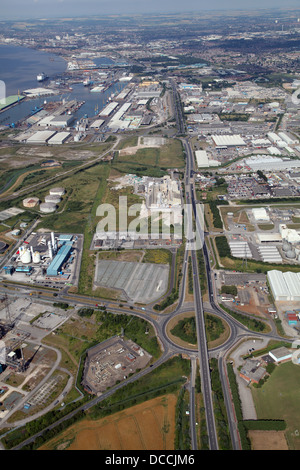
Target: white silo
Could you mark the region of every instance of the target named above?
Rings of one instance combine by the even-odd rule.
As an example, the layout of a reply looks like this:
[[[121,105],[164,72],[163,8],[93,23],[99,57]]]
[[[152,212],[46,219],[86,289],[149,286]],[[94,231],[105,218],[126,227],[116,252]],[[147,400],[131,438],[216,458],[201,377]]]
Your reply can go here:
[[[23,247],[23,248],[20,255],[20,259],[23,264],[27,264],[31,262],[31,254],[29,249]]]
[[[33,258],[33,263],[40,263],[40,253],[37,251],[36,250],[33,254],[32,260]]]

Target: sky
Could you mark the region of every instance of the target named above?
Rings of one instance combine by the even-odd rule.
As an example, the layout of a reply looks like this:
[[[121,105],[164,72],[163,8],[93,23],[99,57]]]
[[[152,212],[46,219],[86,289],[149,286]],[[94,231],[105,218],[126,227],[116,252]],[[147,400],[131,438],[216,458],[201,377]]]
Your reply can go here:
[[[15,19],[48,18],[58,17],[95,16],[107,15],[108,14],[156,13],[210,10],[230,10],[235,9],[250,10],[287,7],[300,8],[299,0],[225,0],[184,0],[186,1],[178,0],[7,0],[0,0],[0,19],[6,20]]]

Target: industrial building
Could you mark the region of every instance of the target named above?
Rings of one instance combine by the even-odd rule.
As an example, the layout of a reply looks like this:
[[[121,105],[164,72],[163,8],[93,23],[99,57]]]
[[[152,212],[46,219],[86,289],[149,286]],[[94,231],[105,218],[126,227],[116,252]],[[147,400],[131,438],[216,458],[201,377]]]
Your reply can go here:
[[[252,209],[252,213],[256,221],[260,221],[269,222],[270,220],[269,216],[267,213],[265,208],[261,207],[262,208],[254,208]]]
[[[47,116],[38,122],[38,126],[45,127],[51,126],[64,128],[69,126],[73,121],[74,120],[74,116],[69,114],[65,114],[63,115],[56,115],[58,116],[53,115]]]
[[[28,138],[26,142],[30,144],[43,144],[47,143],[50,139],[52,137],[55,135],[56,131],[44,130],[46,131],[38,131]]]
[[[300,301],[300,273],[288,272],[283,273],[277,270],[272,270],[267,272],[267,278],[275,301]]]
[[[294,168],[300,168],[300,161],[295,159],[294,160],[290,160],[286,158],[284,159],[270,155],[253,155],[250,157],[245,158],[244,162],[247,167],[254,171],[263,170],[268,171],[275,170],[279,171],[280,170],[286,170]]]
[[[282,347],[269,351],[269,356],[277,363],[285,362],[286,361],[291,360],[292,356],[292,353],[285,347]]]
[[[69,138],[71,134],[68,132],[59,132],[49,139],[48,144],[51,145],[61,145]]]
[[[99,116],[106,116],[106,117],[111,115],[114,110],[119,106],[119,103],[117,102],[112,101],[100,112]]]
[[[280,243],[282,242],[282,238],[280,234],[278,233],[257,233],[256,235],[259,243]]]
[[[275,245],[271,245],[266,246],[260,246],[258,247],[258,251],[263,262],[274,263],[282,263],[282,258],[278,249]]]
[[[72,242],[67,241],[63,243],[63,244],[60,248],[50,264],[47,269],[47,276],[58,276],[60,270],[63,265],[69,257],[70,253],[72,249]]]
[[[278,135],[281,139],[289,145],[297,144],[298,142],[299,141],[295,138],[292,138],[285,133],[283,132],[279,132]]]
[[[226,147],[242,146],[246,146],[246,144],[244,140],[238,135],[213,135],[212,138],[214,142],[217,147],[223,147],[228,148]]]
[[[256,360],[248,359],[242,366],[242,367],[240,371],[240,377],[249,382],[258,384],[261,379],[263,378],[266,373],[266,369],[265,368],[261,366],[260,362]]]
[[[293,244],[300,243],[300,236],[297,230],[288,228],[286,224],[279,224],[279,232],[283,240],[285,240],[289,243]]]
[[[210,160],[206,151],[202,150],[199,150],[195,152],[197,163],[198,168],[204,168],[218,166],[222,163],[216,160]]]
[[[93,129],[98,129],[102,126],[105,121],[106,120],[98,119],[96,120],[89,126]]]
[[[232,256],[240,258],[250,258],[250,260],[253,256],[248,243],[245,241],[229,241],[230,250]]]

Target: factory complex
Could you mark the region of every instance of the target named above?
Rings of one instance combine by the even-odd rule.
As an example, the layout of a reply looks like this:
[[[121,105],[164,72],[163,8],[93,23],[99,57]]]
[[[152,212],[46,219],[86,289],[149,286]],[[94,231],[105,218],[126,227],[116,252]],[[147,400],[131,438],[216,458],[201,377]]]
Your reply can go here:
[[[72,94],[72,87],[68,88],[69,97],[51,102],[44,101],[44,105],[32,111],[32,115],[26,117],[17,124],[21,132],[14,138],[19,142],[35,145],[61,145],[68,143],[83,141],[91,142],[98,138],[98,134],[113,133],[128,130],[136,130],[142,127],[163,122],[166,117],[166,99],[162,94],[162,85],[152,80],[133,80],[133,76],[125,76],[112,73],[110,80],[99,75],[97,84],[91,80],[84,80],[83,85],[90,95],[82,94],[88,101],[81,101],[77,99],[68,99]],[[59,94],[60,88],[59,83],[51,82],[47,88],[26,91],[27,99],[36,96],[46,96],[47,92],[50,96]],[[81,108],[88,111],[84,113]],[[151,101],[151,109],[148,107]]]
[[[32,232],[28,237],[11,256],[8,262],[3,267],[1,275],[6,278],[29,283],[34,283],[42,286],[46,286],[50,283],[57,285],[63,285],[67,282],[77,283],[78,279],[82,244],[82,235],[62,234],[52,232],[48,233],[38,233]]]

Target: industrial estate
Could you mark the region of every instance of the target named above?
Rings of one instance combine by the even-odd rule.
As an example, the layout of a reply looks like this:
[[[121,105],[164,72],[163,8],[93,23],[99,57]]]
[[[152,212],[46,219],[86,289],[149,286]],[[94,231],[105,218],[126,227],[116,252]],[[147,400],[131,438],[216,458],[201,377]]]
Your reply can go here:
[[[33,86],[0,101],[0,444],[2,449],[93,450],[299,450],[300,320],[300,93],[299,52],[300,10],[269,10],[263,13],[239,12],[235,16],[179,14],[130,18],[127,23],[123,17],[50,21],[29,20],[27,28],[1,21],[0,45],[24,46],[65,59],[65,72],[55,75],[40,71]]]

